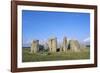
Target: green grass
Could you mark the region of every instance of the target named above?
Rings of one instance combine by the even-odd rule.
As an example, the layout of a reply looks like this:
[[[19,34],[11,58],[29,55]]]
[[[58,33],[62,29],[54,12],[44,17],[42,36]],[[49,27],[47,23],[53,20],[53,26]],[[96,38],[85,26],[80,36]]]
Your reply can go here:
[[[59,52],[53,53],[45,52],[41,52],[36,54],[32,53],[30,53],[30,49],[28,48],[24,48],[22,51],[22,61],[25,62],[30,62],[43,61],[49,61],[62,60],[76,60],[85,59],[89,59],[90,57],[90,52],[89,48],[83,50],[79,52],[74,52],[70,51],[66,52]]]

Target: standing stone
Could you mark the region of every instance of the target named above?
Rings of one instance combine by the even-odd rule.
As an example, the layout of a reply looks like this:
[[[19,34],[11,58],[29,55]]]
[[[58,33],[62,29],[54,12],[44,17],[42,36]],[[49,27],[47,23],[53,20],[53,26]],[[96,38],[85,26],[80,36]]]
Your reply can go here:
[[[69,49],[76,52],[80,51],[80,45],[78,41],[76,40],[70,40],[69,43]]]
[[[57,38],[53,38],[49,39],[48,43],[49,51],[50,52],[56,52],[57,48]]]
[[[67,50],[67,38],[65,36],[63,39],[62,50],[62,51],[66,52]]]
[[[48,41],[48,45],[49,49],[48,47],[50,53],[51,51],[52,53],[52,40],[50,38]]]
[[[37,53],[39,49],[39,40],[33,40],[32,44],[31,45],[31,53]]]

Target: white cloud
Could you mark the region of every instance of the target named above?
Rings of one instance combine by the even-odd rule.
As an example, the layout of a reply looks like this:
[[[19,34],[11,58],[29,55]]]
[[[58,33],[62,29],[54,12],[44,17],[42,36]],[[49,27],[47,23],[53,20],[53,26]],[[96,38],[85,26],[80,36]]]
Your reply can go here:
[[[89,42],[90,41],[90,37],[86,38],[82,41],[86,42]]]

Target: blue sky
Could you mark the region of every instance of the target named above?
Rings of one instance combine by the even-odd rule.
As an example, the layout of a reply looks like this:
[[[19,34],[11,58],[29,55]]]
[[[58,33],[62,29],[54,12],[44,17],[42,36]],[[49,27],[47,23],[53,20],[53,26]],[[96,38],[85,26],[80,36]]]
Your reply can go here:
[[[22,33],[23,44],[25,44],[29,43],[32,39],[45,40],[46,40],[52,36],[56,36],[58,40],[62,40],[65,35],[68,38],[72,38],[76,39],[80,41],[84,41],[83,40],[90,37],[90,14],[88,13],[83,13],[67,12],[59,12],[43,11],[37,11],[27,10],[23,10],[22,13],[22,31],[23,35]]]

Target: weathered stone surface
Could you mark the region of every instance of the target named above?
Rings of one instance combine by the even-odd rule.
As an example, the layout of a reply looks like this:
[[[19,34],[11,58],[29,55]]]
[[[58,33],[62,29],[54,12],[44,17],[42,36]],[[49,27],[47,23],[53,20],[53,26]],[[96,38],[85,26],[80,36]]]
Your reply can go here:
[[[50,52],[56,52],[57,46],[57,38],[53,38],[49,39],[48,43],[49,51]]]
[[[37,53],[39,49],[39,40],[33,40],[32,44],[31,45],[31,53]]]
[[[62,47],[62,51],[65,52],[67,51],[67,46],[68,48],[67,43],[67,38],[65,36],[63,39]]]
[[[69,49],[76,52],[80,51],[80,45],[78,41],[76,40],[71,40],[69,41],[69,45],[68,49]]]
[[[39,40],[33,40],[32,44],[31,45],[31,53],[37,53],[39,51],[44,51],[45,50],[49,52],[67,52],[69,50],[77,52],[82,50],[81,49],[87,48],[86,47],[82,45],[76,40],[68,40],[68,42],[66,37],[63,38],[63,42],[61,43],[60,41],[57,45],[57,38],[55,37],[53,37],[49,39],[48,42],[44,42],[44,45],[43,43],[39,44]]]

